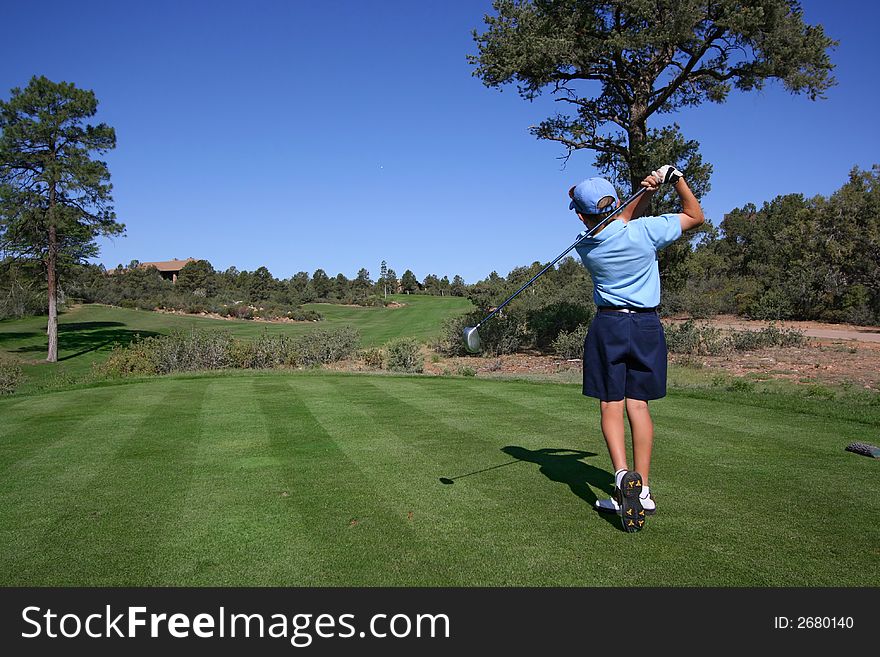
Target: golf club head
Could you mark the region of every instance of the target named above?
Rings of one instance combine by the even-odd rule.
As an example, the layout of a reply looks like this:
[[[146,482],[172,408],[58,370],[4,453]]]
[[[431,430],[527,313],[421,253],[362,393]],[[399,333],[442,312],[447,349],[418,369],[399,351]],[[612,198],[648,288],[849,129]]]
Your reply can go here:
[[[442,484],[446,485],[450,485],[454,484],[454,483],[453,479],[444,477],[442,477],[438,479]]]
[[[463,331],[463,335],[467,350],[471,353],[478,353],[481,348],[481,341],[476,327],[466,327]]]

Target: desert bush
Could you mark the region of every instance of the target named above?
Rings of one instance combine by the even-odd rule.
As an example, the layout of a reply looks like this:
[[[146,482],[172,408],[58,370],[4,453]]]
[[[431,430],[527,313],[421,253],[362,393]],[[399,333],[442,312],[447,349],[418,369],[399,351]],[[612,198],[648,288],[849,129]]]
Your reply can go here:
[[[750,305],[743,309],[745,315],[756,319],[775,320],[779,320],[792,318],[798,315],[795,311],[791,296],[781,289],[777,288],[770,288],[762,294]]]
[[[679,324],[666,324],[664,328],[668,350],[673,353],[696,355],[721,355],[737,351],[747,351],[773,347],[790,347],[801,346],[807,342],[803,332],[795,329],[780,329],[772,324],[758,331],[746,330],[736,330],[726,331],[704,324],[698,324],[690,320]]]
[[[771,347],[787,347],[802,346],[806,341],[803,331],[792,329],[780,329],[773,324],[758,331],[742,330],[735,330],[730,332],[729,337],[731,344],[731,349],[737,351],[745,351]]]
[[[233,318],[240,319],[253,319],[254,315],[254,311],[253,308],[245,304],[236,304],[226,307],[226,315]]]
[[[297,338],[264,332],[252,341],[238,340],[226,332],[206,331],[176,332],[166,336],[159,336],[142,339],[138,337],[127,346],[116,345],[107,360],[99,369],[104,376],[152,375],[186,371],[215,370],[231,368],[258,369],[291,366],[313,366],[337,361],[355,354],[359,341],[359,333],[350,326],[328,331],[313,331]]]
[[[743,378],[734,378],[727,387],[727,390],[733,392],[753,392],[755,388],[755,384],[754,383]]]
[[[806,336],[802,330],[792,329],[777,329],[773,324],[762,330],[775,344],[775,346],[784,347],[793,347],[806,345],[807,341]]]
[[[10,362],[0,360],[0,396],[13,394],[22,381],[23,377],[22,369],[17,364]]]
[[[421,345],[413,339],[407,338],[399,338],[390,342],[385,345],[386,360],[388,369],[394,371],[417,372],[423,372],[424,368],[424,359],[421,353]]]
[[[303,310],[298,308],[286,313],[286,316],[295,321],[319,321],[323,320],[323,315],[317,311],[311,310]]]
[[[584,341],[588,327],[585,323],[570,331],[561,331],[553,342],[552,347],[555,354],[561,358],[570,359],[579,359],[583,358]]]
[[[376,295],[370,295],[364,298],[360,298],[355,301],[358,305],[366,307],[384,307],[385,303],[383,299]]]
[[[529,344],[529,336],[525,319],[519,312],[513,312],[496,315],[479,329],[483,353],[494,356],[512,353]],[[481,310],[448,319],[443,324],[439,346],[440,352],[452,356],[470,355],[464,344],[463,331],[466,326],[473,326],[485,316]]]
[[[664,324],[664,332],[668,351],[675,353],[698,355],[717,355],[726,351],[725,341],[721,330],[705,324],[699,324],[691,320],[678,324]]]
[[[174,372],[225,369],[234,365],[231,357],[233,337],[228,333],[212,331],[194,331],[175,331],[171,335],[149,338],[144,342],[149,342],[152,352],[157,374],[165,374]]]
[[[583,325],[588,325],[594,314],[593,306],[565,301],[559,301],[528,311],[527,320],[528,331],[534,347],[541,350],[545,350],[550,347],[562,332],[571,332]]]
[[[328,330],[313,330],[295,339],[293,347],[296,353],[296,364],[300,366],[314,366],[338,361],[353,356],[359,347],[360,335],[358,330],[350,326],[344,326],[338,329]]]
[[[107,360],[102,364],[97,366],[98,372],[103,375],[112,377],[134,375],[154,375],[159,373],[156,363],[153,338],[142,339],[137,336],[127,345],[115,344]]]
[[[372,347],[362,351],[362,356],[365,366],[375,369],[382,369],[384,365],[384,354],[382,349],[377,347]]]
[[[297,357],[294,341],[286,335],[273,335],[264,330],[257,338],[248,342],[237,340],[233,343],[231,357],[235,367],[246,369],[262,369],[296,365]]]

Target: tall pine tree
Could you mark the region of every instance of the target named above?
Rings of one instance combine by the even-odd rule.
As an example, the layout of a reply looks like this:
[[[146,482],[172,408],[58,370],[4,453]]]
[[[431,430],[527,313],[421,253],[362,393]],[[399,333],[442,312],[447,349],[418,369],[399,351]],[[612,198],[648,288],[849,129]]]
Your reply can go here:
[[[96,114],[98,102],[94,93],[66,82],[55,83],[44,77],[34,76],[25,89],[14,88],[8,101],[0,102],[0,247],[10,256],[40,263],[46,278],[48,297],[48,362],[56,362],[58,357],[57,306],[60,273],[66,265],[97,254],[96,236],[123,234],[124,226],[117,222],[112,206],[110,176],[106,162],[93,158],[116,147],[115,129],[103,123],[94,125],[84,122]]]

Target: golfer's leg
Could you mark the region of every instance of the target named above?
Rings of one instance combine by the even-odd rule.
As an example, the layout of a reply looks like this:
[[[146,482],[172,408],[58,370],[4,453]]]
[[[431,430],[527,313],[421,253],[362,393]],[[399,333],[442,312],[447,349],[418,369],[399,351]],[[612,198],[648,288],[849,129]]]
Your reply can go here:
[[[650,465],[652,452],[654,429],[647,402],[635,399],[626,399],[626,410],[631,429],[633,445],[634,463],[635,470],[642,475],[644,486],[648,486]]]
[[[600,401],[601,419],[601,427],[615,471],[622,469],[628,469],[626,458],[624,420],[624,400],[618,401]]]

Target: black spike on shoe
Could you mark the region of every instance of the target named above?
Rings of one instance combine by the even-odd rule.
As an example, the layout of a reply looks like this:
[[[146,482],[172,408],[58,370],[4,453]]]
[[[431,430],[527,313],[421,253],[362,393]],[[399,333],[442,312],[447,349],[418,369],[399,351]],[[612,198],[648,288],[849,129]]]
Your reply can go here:
[[[638,472],[627,471],[622,478],[618,494],[618,503],[620,507],[620,515],[623,529],[628,532],[638,532],[645,526],[646,514],[640,500],[640,495],[642,491],[642,477]]]

